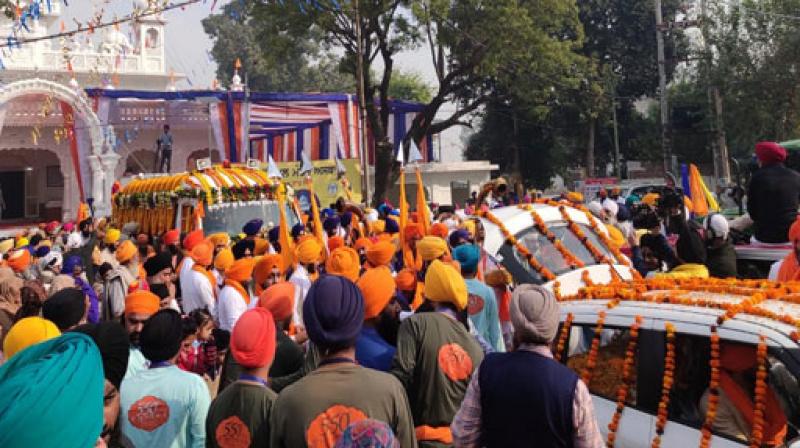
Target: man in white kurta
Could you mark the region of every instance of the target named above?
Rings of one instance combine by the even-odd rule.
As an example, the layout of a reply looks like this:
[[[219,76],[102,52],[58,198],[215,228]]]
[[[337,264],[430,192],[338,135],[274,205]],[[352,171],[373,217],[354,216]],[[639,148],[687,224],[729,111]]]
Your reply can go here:
[[[217,313],[219,328],[227,331],[231,331],[241,315],[257,301],[251,299],[251,295],[249,289],[255,264],[255,258],[244,258],[234,262],[232,266],[225,271],[225,284],[220,293],[218,304]]]

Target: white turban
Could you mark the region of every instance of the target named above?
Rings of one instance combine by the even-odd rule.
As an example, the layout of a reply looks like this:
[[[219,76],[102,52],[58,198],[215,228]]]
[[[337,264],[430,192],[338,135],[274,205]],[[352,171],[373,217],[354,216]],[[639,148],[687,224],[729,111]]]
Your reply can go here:
[[[600,218],[602,218],[604,213],[603,208],[600,202],[596,201],[592,201],[587,204],[588,211],[589,210],[595,217]]]
[[[81,248],[83,241],[80,233],[74,232],[68,236],[66,244],[66,248],[68,251],[74,249]]]
[[[730,226],[727,219],[723,215],[719,214],[711,214],[705,218],[704,222],[704,226],[712,235],[711,236],[726,239],[729,233]]]
[[[605,199],[602,204],[602,207],[610,218],[616,218],[619,208],[617,202],[611,199]]]
[[[542,344],[549,344],[556,338],[559,321],[559,306],[553,293],[541,286],[530,284],[522,284],[515,289],[510,303],[510,317],[516,334],[520,336],[520,341]]]
[[[54,250],[49,252],[46,256],[42,258],[41,262],[41,266],[43,270],[49,267],[54,267],[58,266],[59,267],[63,265],[63,255],[58,251]]]

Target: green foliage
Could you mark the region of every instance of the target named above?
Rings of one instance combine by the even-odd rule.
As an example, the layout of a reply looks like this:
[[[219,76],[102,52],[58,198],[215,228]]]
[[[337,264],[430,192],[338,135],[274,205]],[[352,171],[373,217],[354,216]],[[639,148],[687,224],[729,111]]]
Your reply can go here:
[[[415,73],[410,73],[398,72],[393,75],[389,85],[389,96],[394,99],[398,99],[418,102],[423,103],[428,103],[432,98],[432,94],[430,86],[425,82],[419,74]]]

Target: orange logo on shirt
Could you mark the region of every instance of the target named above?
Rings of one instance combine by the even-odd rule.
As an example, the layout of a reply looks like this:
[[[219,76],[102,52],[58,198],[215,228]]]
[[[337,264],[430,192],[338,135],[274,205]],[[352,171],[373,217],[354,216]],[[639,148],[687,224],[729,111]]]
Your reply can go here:
[[[482,297],[478,295],[474,294],[468,294],[468,312],[471,316],[479,313],[483,310],[484,306],[484,301]]]
[[[333,448],[338,440],[350,424],[368,418],[360,409],[339,405],[333,405],[313,419],[308,428],[306,434],[306,441],[309,448]]]
[[[170,411],[166,402],[154,396],[148,395],[138,400],[132,404],[128,411],[128,421],[136,428],[150,432],[165,424],[169,418]]]
[[[446,376],[452,381],[459,381],[467,379],[471,375],[473,368],[473,364],[471,359],[467,352],[457,343],[444,344],[440,349],[438,355],[438,360],[439,366]]]
[[[222,448],[248,448],[251,443],[251,435],[247,426],[239,417],[234,415],[223,420],[219,423],[215,431],[217,445]]]

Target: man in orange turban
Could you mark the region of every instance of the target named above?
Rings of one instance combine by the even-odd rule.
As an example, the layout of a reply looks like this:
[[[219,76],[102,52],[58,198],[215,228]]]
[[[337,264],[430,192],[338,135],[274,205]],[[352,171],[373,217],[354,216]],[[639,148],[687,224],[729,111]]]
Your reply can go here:
[[[26,271],[27,271],[31,264],[31,255],[29,251],[25,248],[21,248],[16,250],[9,255],[8,260],[8,266],[17,274],[22,275]]]
[[[347,247],[341,247],[332,251],[326,262],[326,273],[332,275],[337,275],[345,277],[354,282],[357,280],[361,269],[358,253],[354,249]]]
[[[235,261],[231,267],[226,271],[224,286],[219,294],[218,309],[218,319],[220,328],[227,331],[232,331],[236,322],[243,313],[247,310],[251,300],[249,288],[253,276],[253,272],[256,261],[252,258],[243,258]]]
[[[783,282],[800,280],[800,246],[800,219],[798,217],[790,227],[788,235],[789,240],[792,245],[793,250],[781,260],[772,265],[768,277],[769,279]]]
[[[235,260],[232,250],[226,246],[216,254],[214,258],[214,268],[212,272],[215,278],[215,286],[217,290],[221,289],[225,277],[225,273],[233,264]]]
[[[444,239],[448,238],[449,231],[446,224],[439,222],[432,224],[431,231],[431,235]]]
[[[124,301],[124,315],[123,322],[129,336],[129,340],[131,345],[126,376],[130,376],[146,369],[147,362],[144,356],[139,349],[139,336],[146,321],[160,309],[160,298],[151,292],[142,290],[138,290],[127,295]]]
[[[304,352],[302,347],[289,336],[290,329],[295,306],[295,286],[291,283],[284,280],[269,287],[259,297],[258,307],[269,310],[275,321],[277,332],[277,347],[276,356],[270,374],[274,377],[280,377],[295,373],[302,367],[304,360]]]
[[[371,239],[364,237],[357,239],[353,247],[359,255],[360,263],[363,266],[366,261],[366,254],[367,250],[373,243]]]
[[[396,283],[389,270],[384,268],[377,268],[366,271],[357,282],[364,299],[364,324],[356,344],[356,359],[360,365],[382,371],[388,372],[391,368],[391,363],[396,351],[397,333],[400,323],[400,305],[396,298]]]
[[[306,237],[302,238],[296,248],[296,258],[299,263],[289,279],[297,288],[298,299],[296,304],[295,323],[301,326],[302,322],[302,304],[312,284],[318,277],[323,255],[323,248],[319,241],[311,235],[307,235]]]
[[[370,267],[374,268],[382,266],[390,266],[397,250],[395,245],[389,241],[379,241],[368,248],[366,252],[366,257]]]
[[[274,254],[267,254],[258,259],[255,265],[253,274],[254,288],[256,295],[260,296],[262,292],[275,283],[285,280],[283,276],[284,270],[282,256],[278,253]]]
[[[330,252],[334,251],[336,249],[344,246],[345,245],[344,238],[341,236],[336,235],[338,236],[329,237],[328,240],[328,248]]]
[[[207,308],[211,315],[215,315],[216,301],[216,280],[214,276],[209,270],[212,265],[214,248],[213,244],[208,241],[203,241],[194,246],[191,252],[191,257],[184,260],[193,262],[189,265],[184,264],[185,273],[182,271],[179,277],[181,286],[184,312],[188,314],[197,309]]]
[[[103,316],[105,320],[113,320],[117,319],[122,315],[125,308],[125,299],[133,286],[135,290],[141,287],[145,284],[145,279],[140,271],[139,264],[139,253],[137,248],[131,241],[127,240],[118,246],[115,255],[119,265],[110,272],[106,288],[106,304],[103,308]]]

